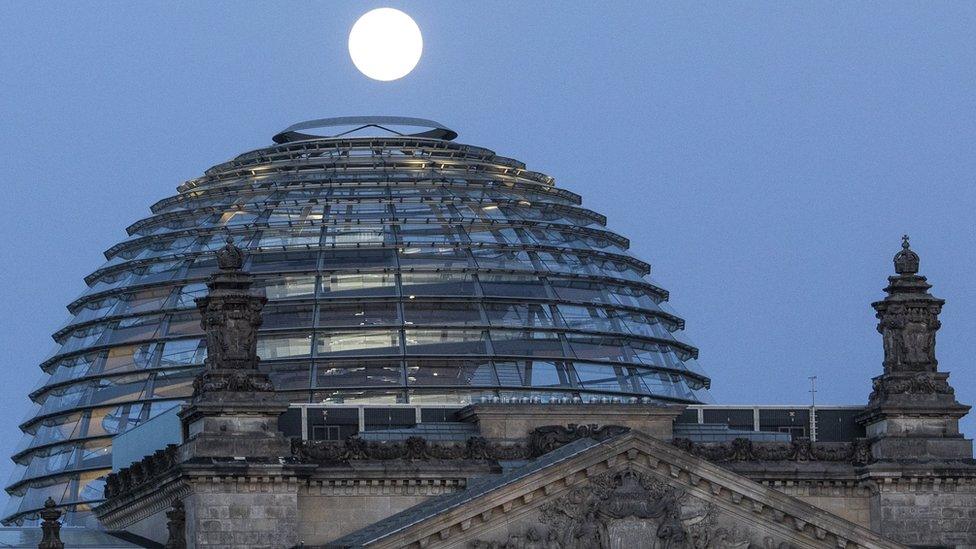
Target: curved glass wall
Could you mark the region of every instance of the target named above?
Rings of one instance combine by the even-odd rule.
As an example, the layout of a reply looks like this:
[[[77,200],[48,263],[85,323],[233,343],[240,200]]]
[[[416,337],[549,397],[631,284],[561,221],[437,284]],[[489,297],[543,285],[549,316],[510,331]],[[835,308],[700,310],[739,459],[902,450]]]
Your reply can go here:
[[[68,307],[74,318],[53,335],[60,348],[40,366],[50,377],[30,395],[36,405],[22,425],[25,437],[13,458],[18,465],[7,487],[11,497],[4,521],[34,520],[48,495],[68,507],[68,524],[89,521],[88,506],[102,498],[103,479],[111,465],[111,438],[175,406],[191,393],[191,382],[207,354],[193,300],[205,292],[204,280],[216,267],[214,254],[229,233],[249,253],[246,265],[268,296],[258,351],[277,388],[297,402],[469,402],[488,397],[616,397],[699,403],[710,381],[694,362],[698,351],[679,337],[684,322],[667,307],[667,293],[648,279],[649,265],[627,254],[628,240],[605,229],[606,217],[581,207],[580,196],[554,186],[553,179],[485,149],[417,136],[390,135],[382,137],[311,138],[248,152],[180,186],[178,194],[152,205],[152,215],[128,227],[129,238],[106,251],[107,261],[86,279],[89,289]]]

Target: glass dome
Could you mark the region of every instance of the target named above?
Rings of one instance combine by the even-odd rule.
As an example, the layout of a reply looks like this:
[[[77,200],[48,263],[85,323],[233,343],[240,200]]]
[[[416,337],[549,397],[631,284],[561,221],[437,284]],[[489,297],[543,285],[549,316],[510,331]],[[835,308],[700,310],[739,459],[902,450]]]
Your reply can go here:
[[[68,525],[90,521],[89,505],[102,499],[103,479],[111,467],[111,438],[181,404],[207,353],[193,300],[205,292],[204,279],[216,269],[215,254],[229,233],[249,253],[246,265],[268,297],[258,351],[277,388],[295,402],[411,402],[464,403],[488,397],[614,397],[690,403],[705,401],[709,379],[696,365],[697,350],[677,336],[684,324],[666,304],[668,293],[648,279],[649,265],[628,254],[629,240],[605,229],[606,217],[581,206],[581,196],[555,186],[553,179],[484,148],[453,143],[456,133],[439,124],[418,119],[353,117],[296,124],[275,136],[276,145],[240,155],[179,186],[178,194],[153,204],[152,215],[127,227],[129,237],[106,251],[107,262],[86,278],[89,289],[68,307],[74,318],[53,335],[60,347],[41,366],[49,377],[30,396],[36,405],[22,425],[25,437],[12,459],[18,464],[6,490],[12,495],[3,520],[11,524],[33,519],[49,495],[66,507]],[[311,128],[330,128],[331,135],[308,134]]]

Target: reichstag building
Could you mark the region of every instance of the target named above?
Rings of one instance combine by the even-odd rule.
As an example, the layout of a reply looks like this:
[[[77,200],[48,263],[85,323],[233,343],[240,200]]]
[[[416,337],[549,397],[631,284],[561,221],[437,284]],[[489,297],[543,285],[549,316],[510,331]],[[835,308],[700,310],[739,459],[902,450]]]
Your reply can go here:
[[[606,229],[606,217],[583,206],[581,196],[556,186],[552,178],[488,149],[454,142],[458,133],[434,121],[393,117],[348,117],[301,122],[273,136],[273,144],[212,167],[151,207],[151,215],[127,227],[128,238],[105,251],[106,261],[86,277],[87,291],[67,306],[73,318],[53,334],[58,349],[40,365],[48,379],[29,395],[36,405],[24,421],[3,522],[24,535],[71,538],[87,532],[101,540],[67,547],[476,547],[490,548],[650,547],[976,547],[976,462],[957,422],[966,412],[934,357],[941,303],[919,271],[920,259],[905,236],[876,315],[886,358],[864,403],[831,407],[719,406],[709,397],[709,375],[695,362],[699,351],[681,336],[685,321],[668,305],[668,292],[650,278],[650,265],[629,253],[629,239]]]

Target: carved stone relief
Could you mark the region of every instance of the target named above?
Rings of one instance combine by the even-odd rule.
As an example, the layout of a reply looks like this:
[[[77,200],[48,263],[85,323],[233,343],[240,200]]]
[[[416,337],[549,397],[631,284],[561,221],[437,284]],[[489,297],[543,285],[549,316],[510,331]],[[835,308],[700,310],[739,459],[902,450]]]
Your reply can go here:
[[[490,440],[479,436],[471,437],[465,442],[430,442],[421,437],[410,437],[403,441],[384,442],[367,441],[355,436],[339,441],[311,441],[296,439],[292,441],[292,455],[301,463],[329,463],[356,460],[523,460],[540,456],[576,440],[587,437],[600,441],[628,432],[629,428],[615,425],[599,426],[595,424],[585,425],[570,424],[566,426],[541,426],[532,431],[527,439],[515,442]]]
[[[791,547],[787,542],[779,542],[757,530],[745,527],[726,517],[716,507],[648,474],[627,470],[606,473],[556,499],[541,506],[534,523],[526,525],[522,531],[502,540],[480,539],[468,543],[472,549],[691,549],[771,548],[785,549]]]

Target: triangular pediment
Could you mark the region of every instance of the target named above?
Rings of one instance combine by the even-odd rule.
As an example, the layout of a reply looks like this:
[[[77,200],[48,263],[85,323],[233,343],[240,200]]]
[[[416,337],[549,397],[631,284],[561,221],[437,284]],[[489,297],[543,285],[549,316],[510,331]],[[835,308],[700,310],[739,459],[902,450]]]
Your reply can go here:
[[[427,502],[331,543],[326,547],[535,549],[606,548],[784,548],[788,547],[885,548],[904,547],[849,521],[684,452],[671,445],[638,432],[632,432],[598,443],[589,439],[579,440],[500,477],[470,484],[467,491]]]

